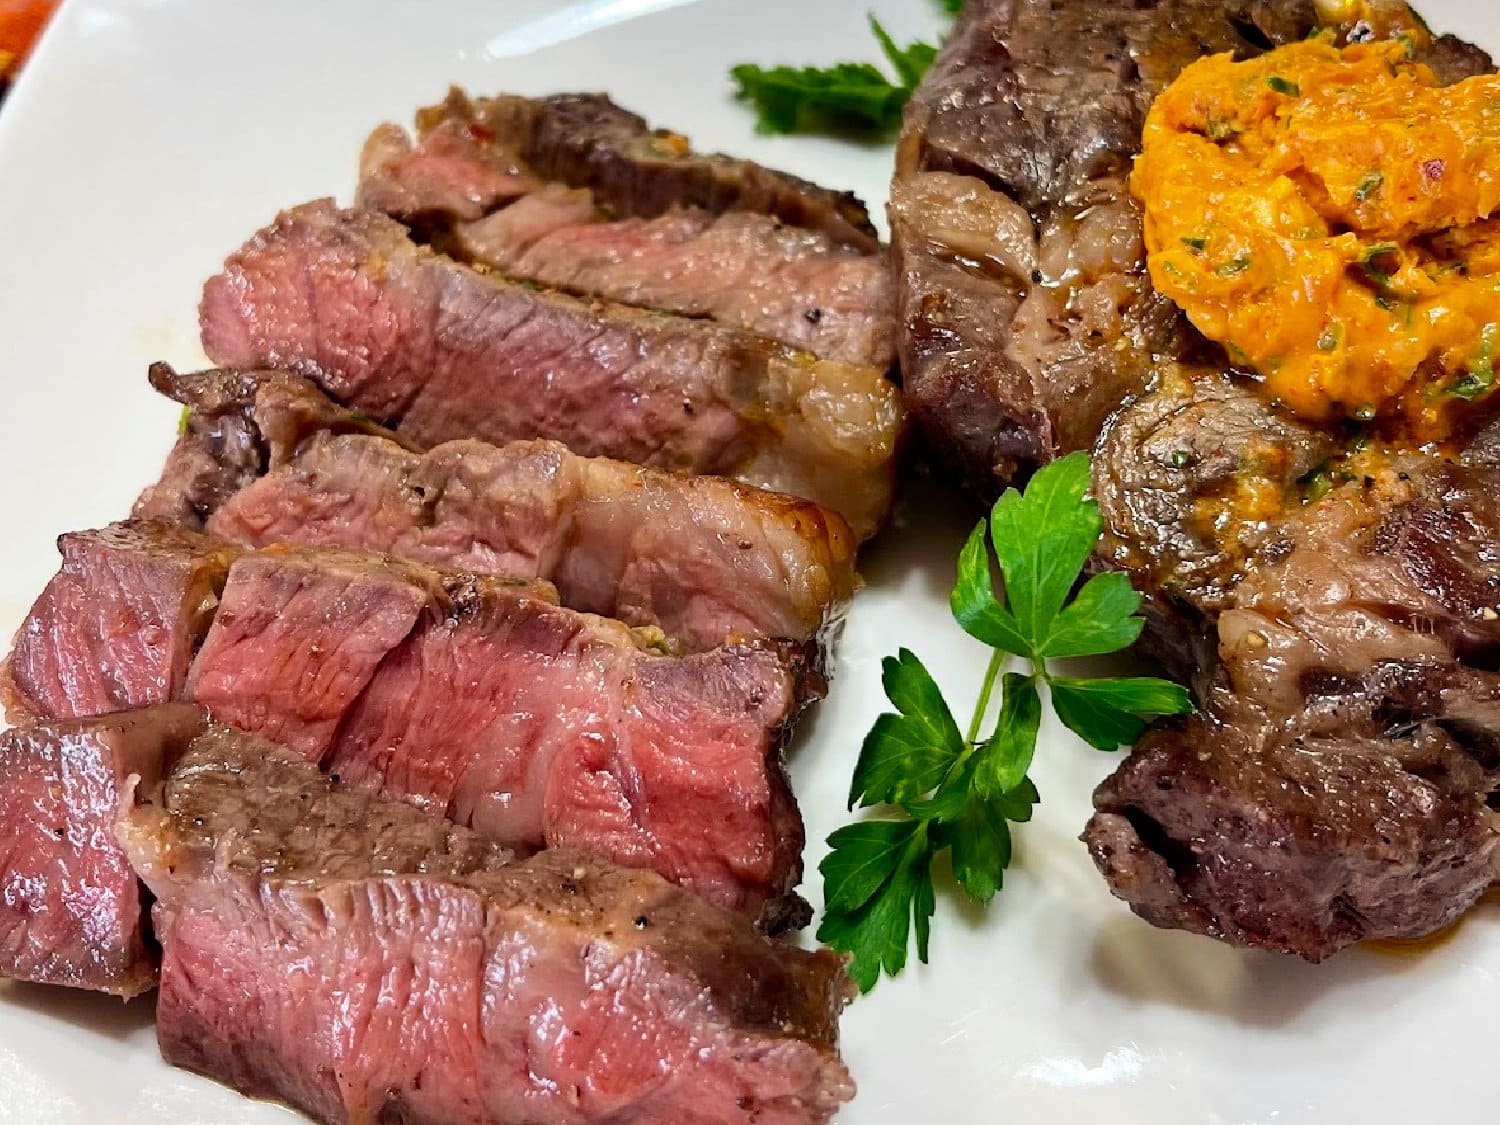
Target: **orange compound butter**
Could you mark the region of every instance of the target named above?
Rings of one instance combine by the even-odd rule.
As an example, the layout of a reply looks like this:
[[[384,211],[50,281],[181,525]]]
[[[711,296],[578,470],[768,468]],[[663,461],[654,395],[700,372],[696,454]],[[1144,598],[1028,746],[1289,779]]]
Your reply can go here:
[[[1313,419],[1383,419],[1422,441],[1447,436],[1466,404],[1491,393],[1500,348],[1500,76],[1480,76],[1443,88],[1401,41],[1337,47],[1325,37],[1290,45],[1243,63],[1221,55],[1194,62],[1158,97],[1148,116],[1131,187],[1143,204],[1151,280],[1208,337],[1223,344],[1234,362],[1260,376],[1269,394],[1297,413]]]

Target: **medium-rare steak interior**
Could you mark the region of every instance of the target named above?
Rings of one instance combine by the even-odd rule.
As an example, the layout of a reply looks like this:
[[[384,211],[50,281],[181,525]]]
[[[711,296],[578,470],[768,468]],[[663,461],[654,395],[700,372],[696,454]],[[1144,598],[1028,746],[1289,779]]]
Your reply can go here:
[[[395,1119],[416,1123],[756,1121],[826,1122],[854,1090],[837,1052],[837,1019],[849,992],[839,957],[773,943],[736,918],[646,872],[622,870],[578,853],[555,850],[516,864],[477,836],[402,805],[361,797],[275,745],[212,727],[182,757],[153,803],[138,806],[121,832],[126,852],[158,900],[153,916],[163,949],[157,1034],[167,1060],[227,1082],[248,1094],[285,1100],[326,1122]]]
[[[205,287],[201,315],[204,350],[217,362],[235,368],[277,367],[309,376],[334,398],[426,445],[465,437],[498,443],[539,437],[560,440],[576,452],[691,472],[718,474],[816,501],[842,514],[863,539],[882,524],[890,507],[902,413],[899,394],[880,369],[826,360],[711,322],[575,298],[483,273],[414,243],[400,223],[372,212],[338,210],[326,199],[289,210],[248,242]]]
[[[158,388],[190,408],[161,480],[141,496],[135,515],[164,518],[250,548],[285,543],[381,551],[448,569],[553,582],[566,605],[641,626],[660,626],[672,647],[701,652],[732,640],[761,637],[820,642],[832,636],[855,587],[854,537],[841,517],[815,504],[713,477],[692,477],[604,459],[578,457],[556,442],[515,442],[499,448],[475,441],[448,442],[420,454],[395,433],[355,419],[305,381],[281,373],[211,371],[180,375],[159,364],[151,374]]]
[[[1496,490],[1480,443],[1451,442],[1444,459],[1372,422],[1379,404],[1355,409],[1338,425],[1296,414],[1239,358],[1205,337],[1148,277],[1141,172],[1130,178],[1152,102],[1198,57],[1226,52],[1244,61],[1291,43],[1253,84],[1295,111],[1303,94],[1291,70],[1303,53],[1388,35],[1405,37],[1388,75],[1429,64],[1440,83],[1493,69],[1487,55],[1450,37],[1434,38],[1404,5],[1384,5],[1379,19],[1362,19],[1363,6],[1158,0],[1129,7],[971,0],[908,110],[891,201],[905,384],[914,419],[940,461],[984,497],[1064,450],[1094,448],[1095,490],[1107,523],[1099,564],[1128,569],[1148,597],[1148,646],[1198,685],[1203,713],[1153,731],[1098,793],[1085,840],[1114,891],[1149,921],[1319,959],[1361,938],[1427,934],[1467,908],[1493,879],[1495,763],[1491,637],[1500,576],[1491,557]],[[1216,247],[1217,226],[1153,248],[1153,270]],[[1211,152],[1248,151],[1248,119],[1202,135]],[[1256,257],[1229,257],[1207,284],[1252,285]],[[1208,158],[1157,174],[1184,207],[1197,205],[1185,184]],[[1329,25],[1318,45],[1303,44],[1323,16],[1353,20]],[[1343,334],[1327,331],[1323,352],[1338,352]],[[1378,284],[1377,273],[1354,271],[1354,284]],[[1211,91],[1191,103],[1214,108]]]
[[[763,643],[734,645],[678,658],[653,652],[639,634],[614,621],[559,607],[549,586],[446,573],[389,556],[278,546],[237,555],[222,580],[211,623],[190,667],[174,678],[142,677],[132,662],[120,667],[96,639],[124,605],[138,614],[133,627],[151,636],[182,636],[203,607],[156,596],[162,571],[175,579],[201,558],[227,559],[230,553],[205,536],[141,520],[68,537],[64,568],[22,627],[30,660],[11,674],[20,715],[73,715],[82,700],[105,698],[105,684],[128,683],[131,706],[192,698],[223,721],[269,736],[349,779],[459,820],[518,848],[569,846],[659,871],[723,905],[761,916],[770,928],[806,923],[806,907],[790,893],[801,874],[802,826],[780,760],[792,719],[822,682],[791,646]],[[59,599],[58,583],[86,583],[95,572],[113,579],[105,600]],[[71,680],[46,677],[61,667]]]

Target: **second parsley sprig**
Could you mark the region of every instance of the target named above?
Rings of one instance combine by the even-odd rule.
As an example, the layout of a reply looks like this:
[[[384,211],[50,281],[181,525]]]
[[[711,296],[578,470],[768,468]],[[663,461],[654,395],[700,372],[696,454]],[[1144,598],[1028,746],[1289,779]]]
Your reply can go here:
[[[919,958],[925,963],[936,900],[932,861],[948,850],[955,881],[973,899],[986,903],[1000,890],[1012,850],[1010,824],[1028,821],[1040,796],[1029,775],[1042,715],[1042,684],[1060,720],[1096,749],[1113,750],[1138,738],[1151,718],[1191,711],[1191,699],[1180,685],[1152,677],[1086,679],[1054,674],[1048,659],[1108,654],[1131,645],[1141,633],[1140,598],[1123,572],[1096,573],[1073,592],[1103,528],[1097,505],[1085,495],[1090,482],[1090,460],[1081,452],[1061,459],[1036,472],[1024,494],[1009,489],[963,547],[950,603],[954,616],[964,630],[993,649],[968,729],[962,732],[936,683],[912,651],[904,649],[883,663],[883,687],[896,712],[880,715],[863,744],[851,787],[849,806],[891,805],[899,816],[860,821],[835,831],[820,870],[825,878],[825,914],[817,936],[832,947],[852,954],[851,974],[862,991],[870,991],[880,976],[901,973],[913,931]],[[993,731],[980,738],[997,683],[1002,694]],[[1005,592],[997,594],[988,560],[992,545]],[[1030,670],[1005,672],[1006,663],[1019,656]]]

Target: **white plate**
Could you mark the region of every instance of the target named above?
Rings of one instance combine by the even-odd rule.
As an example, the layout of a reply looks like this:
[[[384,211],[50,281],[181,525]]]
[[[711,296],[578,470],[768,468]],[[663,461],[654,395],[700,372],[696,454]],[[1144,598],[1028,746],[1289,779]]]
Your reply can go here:
[[[198,363],[195,311],[199,287],[227,253],[282,206],[330,192],[347,200],[361,139],[382,118],[403,121],[455,82],[480,90],[607,89],[623,103],[712,147],[745,154],[883,202],[890,152],[822,141],[756,137],[749,113],[731,103],[724,72],[733,61],[826,61],[843,52],[870,53],[862,0],[398,0],[71,0],[0,116],[0,450],[3,466],[0,625],[14,623],[55,567],[54,535],[118,518],[156,470],[171,439],[175,411],[145,385],[148,360]],[[1496,1090],[1492,1018],[1500,1003],[1500,928],[1494,907],[1480,908],[1448,942],[1418,958],[1354,950],[1319,968],[1149,928],[1111,898],[1075,838],[1087,815],[1089,791],[1114,763],[1050,728],[1034,771],[1044,799],[1001,896],[984,917],[944,896],[935,925],[931,961],[855,1004],[844,1021],[846,1054],[862,1090],[843,1122],[1149,1122],[1155,1125],[1402,1121],[1488,1123]],[[130,1005],[32,987],[0,986],[0,1122],[22,1125],[266,1123],[297,1119],[162,1065],[155,1050],[149,1002]],[[851,616],[834,691],[798,743],[793,774],[810,829],[809,870],[822,856],[821,839],[842,821],[847,780],[863,733],[881,708],[878,659],[902,642],[916,649],[956,700],[973,699],[983,654],[950,623],[945,600],[957,547],[974,514],[930,491],[908,502],[899,526],[865,560],[869,584]],[[1490,0],[1430,0],[1433,21],[1500,50],[1500,17]],[[926,0],[879,0],[873,5],[900,39],[939,30]]]

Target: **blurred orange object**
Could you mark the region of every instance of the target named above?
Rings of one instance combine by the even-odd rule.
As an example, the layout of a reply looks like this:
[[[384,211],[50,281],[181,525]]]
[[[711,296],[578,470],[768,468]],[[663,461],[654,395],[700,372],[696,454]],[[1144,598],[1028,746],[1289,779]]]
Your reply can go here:
[[[0,0],[0,81],[12,78],[23,63],[60,0]]]

